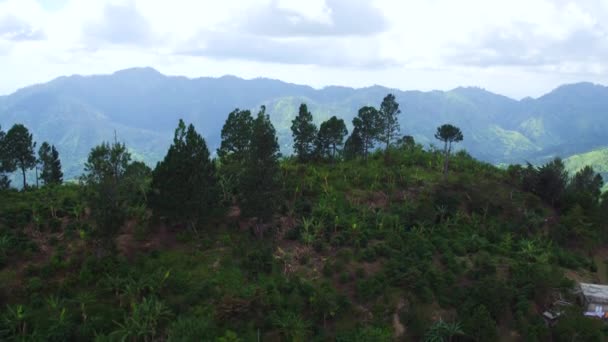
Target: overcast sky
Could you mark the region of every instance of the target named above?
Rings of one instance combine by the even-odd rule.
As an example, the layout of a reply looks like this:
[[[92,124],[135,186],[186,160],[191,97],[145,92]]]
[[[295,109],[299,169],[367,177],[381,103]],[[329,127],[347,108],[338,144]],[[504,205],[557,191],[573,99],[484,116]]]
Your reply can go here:
[[[246,78],[267,77],[318,87],[329,85],[366,86],[378,84],[401,89],[445,90],[460,86],[478,86],[515,98],[542,95],[561,84],[582,81],[608,84],[608,0],[457,0],[139,0],[0,0],[0,94],[6,94],[29,84],[44,82],[61,75],[110,73],[117,70],[137,66],[151,66],[166,74],[194,77],[230,74]]]

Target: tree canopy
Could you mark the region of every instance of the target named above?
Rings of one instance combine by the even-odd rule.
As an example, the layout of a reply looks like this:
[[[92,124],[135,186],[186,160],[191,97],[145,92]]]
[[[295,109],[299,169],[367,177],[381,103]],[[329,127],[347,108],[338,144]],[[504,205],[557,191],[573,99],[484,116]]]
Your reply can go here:
[[[153,197],[151,204],[157,214],[168,217],[172,222],[184,222],[195,228],[200,219],[207,217],[217,205],[218,197],[216,172],[215,167],[210,158],[210,154],[205,141],[191,123],[187,128],[184,122],[180,120],[174,134],[173,144],[169,148],[167,154],[162,161],[158,163],[153,173],[152,181]]]
[[[63,180],[63,173],[61,169],[61,163],[59,158],[59,154],[54,145],[50,145],[46,142],[43,142],[40,147],[38,153],[38,160],[41,165],[41,171],[40,178],[44,185],[61,184]]]
[[[23,189],[27,188],[26,171],[35,167],[36,163],[36,159],[34,151],[36,144],[33,140],[32,135],[24,125],[20,124],[15,124],[6,134],[4,138],[5,142],[5,149],[6,157],[9,165],[14,165],[22,171],[23,185]]]
[[[385,149],[387,152],[391,143],[396,140],[400,132],[400,126],[398,117],[401,112],[399,105],[396,101],[394,94],[388,94],[382,101],[378,114],[379,121],[378,136],[379,141],[385,144]]]
[[[359,133],[363,146],[363,156],[366,160],[369,152],[374,146],[374,144],[377,139],[381,129],[379,118],[379,111],[375,108],[370,106],[366,106],[359,109],[358,114],[353,120],[354,129]]]
[[[279,162],[280,152],[275,129],[265,111],[265,107],[262,106],[253,124],[252,136],[249,155],[246,161],[244,177],[241,186],[243,197],[242,209],[244,214],[251,217],[256,217],[261,221],[265,221],[271,218],[277,203],[277,191],[279,184]]]
[[[321,124],[316,140],[316,144],[317,154],[321,157],[328,157],[335,160],[340,148],[344,143],[344,137],[349,133],[343,120],[339,119],[335,116],[332,116],[331,118]]]
[[[459,142],[463,140],[463,134],[459,128],[450,124],[445,124],[438,127],[434,137],[444,143],[444,175],[447,176],[448,172],[450,154],[452,150],[452,144]]]
[[[302,103],[299,108],[298,114],[292,122],[291,128],[293,139],[293,148],[295,153],[300,161],[303,162],[310,160],[315,152],[315,140],[317,137],[317,128],[313,121],[312,113],[308,109],[306,104]]]

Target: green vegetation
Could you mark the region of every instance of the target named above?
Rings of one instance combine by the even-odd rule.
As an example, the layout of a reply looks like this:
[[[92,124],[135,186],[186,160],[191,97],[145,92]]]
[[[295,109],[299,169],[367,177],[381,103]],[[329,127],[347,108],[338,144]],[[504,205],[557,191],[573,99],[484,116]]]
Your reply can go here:
[[[0,340],[195,341],[391,341],[395,339],[437,341],[489,341],[508,335],[514,340],[601,340],[606,336],[603,323],[584,317],[576,305],[570,307],[555,327],[548,327],[540,316],[558,297],[573,301],[574,279],[593,279],[597,276],[596,253],[608,239],[608,202],[600,190],[604,183],[591,167],[570,175],[559,158],[539,167],[514,165],[505,170],[474,159],[466,151],[452,152],[451,144],[467,138],[457,126],[441,125],[437,134],[445,149],[424,148],[410,136],[396,137],[380,124],[382,115],[399,113],[398,106],[382,104],[381,111],[369,106],[362,107],[342,151],[341,142],[347,134],[344,122],[335,116],[321,124],[313,139],[323,152],[310,159],[311,136],[307,136],[298,157],[281,158],[277,133],[263,105],[254,119],[249,111],[233,110],[224,126],[217,160],[212,160],[205,140],[193,126],[180,120],[165,158],[152,170],[132,158],[124,142],[103,143],[90,150],[80,183],[63,185],[45,181],[41,187],[1,190],[0,204]],[[303,105],[301,124],[311,133],[311,115]]]

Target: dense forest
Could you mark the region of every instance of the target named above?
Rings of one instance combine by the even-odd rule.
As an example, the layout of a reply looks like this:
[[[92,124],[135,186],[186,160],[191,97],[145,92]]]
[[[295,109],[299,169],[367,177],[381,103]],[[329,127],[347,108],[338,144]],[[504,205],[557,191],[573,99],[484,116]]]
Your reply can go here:
[[[64,181],[59,153],[51,141],[37,144],[26,127],[18,123],[0,135],[0,339],[11,341],[375,341],[412,340],[437,341],[602,341],[607,332],[602,321],[583,316],[572,290],[578,281],[607,283],[608,199],[602,192],[603,180],[590,166],[570,175],[559,158],[539,166],[528,164],[501,168],[476,160],[463,150],[455,152],[455,145],[467,139],[458,127],[438,121],[435,136],[439,147],[424,147],[400,130],[401,109],[391,93],[376,106],[361,107],[348,129],[343,119],[333,116],[317,126],[306,104],[302,104],[291,125],[294,156],[281,156],[275,128],[263,106],[255,113],[237,108],[230,113],[221,131],[221,144],[214,159],[205,141],[193,125],[180,120],[166,156],[153,168],[135,160],[119,135],[91,149],[79,179]],[[541,314],[559,300],[571,303],[554,326],[546,324]],[[20,191],[10,185],[10,173],[21,174]],[[28,184],[28,170],[36,170],[36,184]]]

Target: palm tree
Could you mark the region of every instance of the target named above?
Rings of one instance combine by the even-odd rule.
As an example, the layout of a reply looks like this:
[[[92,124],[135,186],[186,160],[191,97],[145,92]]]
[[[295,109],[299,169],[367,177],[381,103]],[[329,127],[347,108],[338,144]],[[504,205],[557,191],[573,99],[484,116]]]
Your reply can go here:
[[[453,337],[464,334],[460,323],[456,322],[446,322],[439,318],[439,321],[435,322],[431,327],[425,336],[424,341],[427,342],[446,342],[444,341],[452,342]]]
[[[143,339],[143,341],[152,341],[157,334],[159,325],[171,316],[171,313],[164,304],[153,297],[145,298],[139,303],[132,304],[132,311],[130,316],[125,316],[123,323],[114,322],[120,327],[111,334],[121,341],[136,340]]]
[[[306,341],[306,337],[309,335],[310,324],[304,320],[298,315],[292,312],[285,312],[278,315],[275,315],[273,319],[273,324],[279,331],[279,332],[287,341],[300,342]]]

